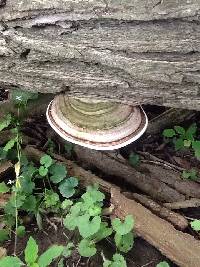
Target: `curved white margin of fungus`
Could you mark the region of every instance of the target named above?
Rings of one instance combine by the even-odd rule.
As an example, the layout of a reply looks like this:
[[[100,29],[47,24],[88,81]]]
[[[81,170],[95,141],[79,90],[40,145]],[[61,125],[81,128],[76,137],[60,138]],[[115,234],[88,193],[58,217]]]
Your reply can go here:
[[[48,122],[50,125],[58,135],[59,135],[65,140],[72,143],[85,147],[96,150],[103,150],[101,151],[108,150],[113,150],[121,148],[126,146],[140,138],[143,135],[147,128],[148,124],[148,118],[142,107],[140,105],[140,108],[143,113],[145,117],[145,124],[141,131],[135,136],[124,142],[119,144],[108,146],[100,147],[96,145],[89,144],[79,141],[72,139],[74,138],[67,137],[56,127],[55,126],[51,121],[48,114],[48,111],[51,104],[52,100],[48,106],[46,113],[46,115]]]

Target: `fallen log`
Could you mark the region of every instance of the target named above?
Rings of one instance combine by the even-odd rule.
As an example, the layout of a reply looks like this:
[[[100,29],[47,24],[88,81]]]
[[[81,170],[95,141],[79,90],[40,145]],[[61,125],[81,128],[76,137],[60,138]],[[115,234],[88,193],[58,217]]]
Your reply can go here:
[[[111,154],[106,153],[88,149],[78,146],[74,146],[74,150],[77,156],[81,161],[86,162],[94,166],[95,166],[103,172],[107,174],[115,176],[117,179],[121,178],[128,183],[133,186],[138,188],[149,195],[154,199],[164,202],[171,202],[184,200],[185,196],[174,189],[167,185],[163,182],[148,174],[142,173],[136,170],[129,165],[117,159],[112,157]],[[166,198],[169,201],[165,201]]]
[[[136,201],[129,199],[122,194],[120,192],[119,188],[112,184],[103,180],[90,172],[85,170],[73,162],[62,157],[58,156],[67,167],[69,175],[75,176],[79,178],[80,184],[84,187],[91,184],[98,183],[102,191],[110,195],[111,195],[111,203],[115,206],[114,214],[122,219],[128,214],[132,214],[135,220],[135,233],[160,250],[160,252],[182,267],[200,267],[200,241],[189,235],[177,230],[169,223],[155,215]],[[38,162],[43,153],[43,152],[31,147],[27,146],[24,151],[27,156],[28,157]]]
[[[130,199],[133,199],[140,203],[144,206],[151,210],[154,213],[160,217],[168,221],[174,225],[176,227],[181,230],[183,230],[187,228],[188,226],[188,221],[186,218],[179,214],[172,211],[167,208],[160,205],[153,200],[146,196],[141,194],[135,193],[130,193],[126,194],[124,192],[122,193]]]
[[[193,198],[191,199],[178,202],[166,203],[165,203],[162,205],[169,209],[175,210],[178,209],[184,209],[189,208],[200,207],[200,199]]]

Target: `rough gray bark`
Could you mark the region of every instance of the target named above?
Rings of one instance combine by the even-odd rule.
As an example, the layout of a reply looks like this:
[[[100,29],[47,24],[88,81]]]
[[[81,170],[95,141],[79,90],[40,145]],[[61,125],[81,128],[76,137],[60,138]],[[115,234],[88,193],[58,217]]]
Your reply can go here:
[[[200,110],[200,16],[200,0],[90,0],[53,0],[34,1],[22,0],[0,1],[0,85],[9,87],[18,86],[27,90],[56,93],[62,91],[66,91],[70,94],[76,95],[93,96],[132,103],[147,103]]]

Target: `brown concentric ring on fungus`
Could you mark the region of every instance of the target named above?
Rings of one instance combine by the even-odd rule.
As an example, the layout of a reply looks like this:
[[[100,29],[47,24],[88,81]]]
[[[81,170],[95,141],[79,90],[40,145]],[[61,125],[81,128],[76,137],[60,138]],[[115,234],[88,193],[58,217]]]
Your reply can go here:
[[[127,145],[139,138],[145,132],[148,122],[147,117],[142,108],[113,102],[96,100],[96,99],[77,98],[69,97],[65,95],[57,95],[49,105],[47,111],[47,119],[52,128],[62,137],[67,141],[97,150],[113,150]]]

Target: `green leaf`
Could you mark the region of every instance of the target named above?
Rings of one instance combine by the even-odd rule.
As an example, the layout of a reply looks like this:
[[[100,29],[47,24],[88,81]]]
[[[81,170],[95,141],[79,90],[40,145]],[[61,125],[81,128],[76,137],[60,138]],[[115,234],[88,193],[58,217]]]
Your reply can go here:
[[[77,217],[72,215],[73,214],[68,214],[63,221],[65,227],[69,230],[74,231],[77,225]]]
[[[10,191],[10,188],[4,183],[6,182],[1,182],[0,185],[0,195],[2,193],[6,193]]]
[[[0,121],[0,131],[1,131],[9,126],[11,122],[12,118],[11,114],[7,114],[5,118],[4,119]]]
[[[105,198],[105,195],[96,188],[97,187],[92,186],[88,186],[87,188],[87,192],[82,195],[81,198],[84,200],[85,204],[88,208],[98,202],[102,202]]]
[[[96,216],[90,220],[90,216],[87,214],[83,214],[85,215],[79,216],[78,222],[78,226],[80,234],[83,238],[87,238],[97,233],[100,228],[101,221],[101,217],[100,216]]]
[[[62,196],[66,198],[68,198],[74,195],[75,191],[75,187],[77,187],[78,183],[78,179],[74,177],[69,177],[71,178],[66,179],[60,183],[59,188],[59,190]]]
[[[200,158],[200,141],[193,141],[192,144],[192,148],[193,148],[195,152],[195,156],[198,158]]]
[[[193,230],[198,231],[196,232],[200,231],[200,220],[196,220],[198,219],[195,220],[190,223],[190,224]]]
[[[186,171],[184,170],[182,173],[182,177],[185,179],[189,179],[194,181],[198,179],[197,172],[195,169],[190,169],[192,170]]]
[[[180,150],[184,148],[184,140],[181,138],[179,138],[174,141],[175,147],[176,150]]]
[[[127,215],[124,221],[125,222],[120,222],[122,221],[118,218],[114,218],[116,219],[112,220],[112,226],[113,228],[116,232],[117,233],[121,235],[124,235],[128,233],[133,229],[134,223],[133,217],[131,215]]]
[[[40,166],[39,171],[40,176],[45,177],[46,176],[48,172],[48,168],[44,167],[45,166]]]
[[[170,265],[165,261],[161,262],[160,263],[155,266],[157,267],[170,267]]]
[[[59,262],[58,261],[58,266],[56,267],[65,267],[64,262],[64,258],[61,258]]]
[[[127,265],[125,260],[123,256],[119,254],[114,254],[113,256],[113,260],[111,261],[106,260],[103,265],[103,267],[127,267]]]
[[[42,156],[40,160],[40,164],[43,165],[44,165],[45,168],[48,168],[52,165],[53,161],[51,157],[48,155],[46,154]]]
[[[41,267],[37,264],[39,263],[34,263],[29,267]]]
[[[38,260],[38,263],[40,267],[46,267],[50,265],[53,261],[54,260],[58,257],[63,253],[64,247],[62,246],[54,245],[51,247],[40,256]]]
[[[88,211],[89,215],[92,216],[96,216],[101,214],[102,210],[101,206],[100,208],[99,205],[95,205],[91,207],[90,207]]]
[[[173,129],[165,129],[163,132],[163,136],[169,138],[173,137],[177,134],[176,133]]]
[[[27,243],[25,250],[25,260],[28,265],[30,265],[36,262],[38,257],[38,246],[35,240],[31,237],[30,237]]]
[[[49,168],[49,172],[53,175],[51,177],[50,175],[50,180],[54,183],[58,183],[60,182],[66,177],[67,173],[66,167],[61,164],[54,164]]]
[[[4,257],[0,259],[0,267],[19,267],[25,265],[18,257],[8,256],[6,257]]]
[[[184,140],[184,147],[190,148],[188,147],[190,147],[192,143],[191,140]]]
[[[17,89],[15,90],[11,90],[10,97],[11,95],[11,99],[15,104],[19,105],[24,104],[22,105],[26,105],[29,99],[30,100],[37,99],[38,97],[38,93],[34,93],[30,92]]]
[[[195,134],[196,136],[197,126],[195,123],[191,125],[187,130],[185,136],[188,140],[193,141],[194,139]]]
[[[7,229],[0,229],[0,242],[3,242],[9,239],[9,230]]]
[[[17,138],[16,137],[14,138],[9,140],[4,147],[4,151],[7,152],[14,147],[15,143],[17,142]]]
[[[71,242],[69,242],[65,248],[64,246],[63,254],[62,255],[67,258],[68,257],[70,257],[72,253],[72,249],[74,248],[74,244]]]
[[[35,183],[31,181],[31,177],[26,175],[24,175],[26,176],[22,175],[18,178],[20,179],[21,188],[19,190],[20,192],[24,192],[26,194],[32,194],[33,190],[35,187]]]
[[[114,238],[115,240],[116,245],[118,249],[122,252],[126,253],[132,249],[134,241],[133,233],[131,232],[130,232],[125,235],[123,235],[123,236],[116,233]]]
[[[44,198],[45,202],[45,206],[48,208],[49,208],[58,204],[60,200],[59,197],[59,195],[52,190],[46,190],[46,193]]]
[[[18,237],[22,237],[25,236],[26,232],[25,227],[24,226],[20,226],[17,228],[17,232],[16,232]]]
[[[93,237],[90,239],[94,240],[94,238],[96,242],[102,241],[101,240],[106,238],[112,234],[112,229],[107,226],[109,225],[105,222],[101,222],[100,228],[97,233],[95,233]]]
[[[34,212],[36,211],[36,207],[37,201],[35,196],[31,195],[29,196],[27,196],[21,208],[24,210],[28,211],[29,212]]]
[[[181,135],[185,135],[185,129],[183,127],[179,126],[174,126],[175,131],[179,134]]]
[[[97,250],[96,250],[94,242],[93,244],[92,241],[85,239],[84,239],[79,243],[78,250],[80,255],[84,257],[91,257],[95,255]]]
[[[26,197],[27,196],[23,195],[17,194],[16,199],[14,195],[11,196],[10,201],[11,205],[16,208],[19,208],[24,204]]]
[[[140,162],[140,156],[138,154],[131,152],[131,154],[129,156],[129,164],[134,167],[138,166]]]
[[[73,205],[73,201],[69,200],[70,199],[66,199],[62,202],[61,207],[62,209],[66,209],[71,206]]]

